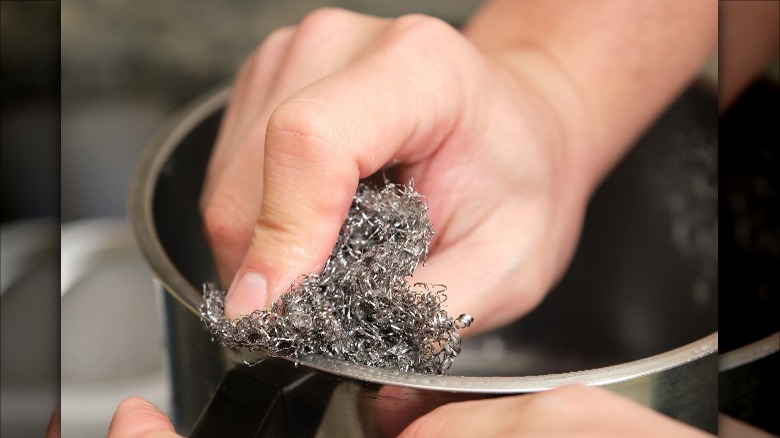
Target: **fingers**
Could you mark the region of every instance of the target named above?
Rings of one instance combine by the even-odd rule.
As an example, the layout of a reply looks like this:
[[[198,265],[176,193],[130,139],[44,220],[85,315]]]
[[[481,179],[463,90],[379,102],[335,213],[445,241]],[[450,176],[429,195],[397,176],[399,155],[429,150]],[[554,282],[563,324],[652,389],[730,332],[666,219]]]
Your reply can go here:
[[[440,407],[410,424],[398,437],[405,438],[443,436],[468,436],[475,434],[482,436],[517,436],[521,431],[516,419],[522,415],[521,410],[527,402],[527,397],[507,397],[485,401],[472,401],[453,403]]]
[[[240,263],[251,239],[251,228],[258,214],[262,190],[261,172],[263,160],[263,148],[255,146],[240,148],[237,140],[249,129],[266,99],[294,33],[294,27],[286,27],[273,32],[253,55],[244,63],[233,86],[231,96],[209,164],[201,200],[201,208],[204,212],[204,220],[209,228],[208,233],[221,278],[228,278]],[[246,166],[242,169],[234,169],[231,164],[237,156]]]
[[[284,28],[272,33],[255,54],[246,63],[239,74],[210,164],[201,203],[208,234],[222,280],[228,282],[232,278],[249,246],[254,226],[260,211],[263,189],[263,174],[266,126],[271,113],[282,100],[297,90],[342,66],[365,48],[374,33],[384,26],[385,20],[336,9],[322,9],[311,14],[297,27]]]
[[[230,282],[225,311],[231,320],[269,306],[303,274],[319,272],[330,254],[360,178],[368,176],[390,161],[403,163],[399,171],[405,181],[414,176],[419,191],[429,197],[431,219],[438,232],[427,267],[417,272],[414,281],[447,284],[449,313],[472,313],[479,332],[505,323],[535,306],[558,274],[548,265],[560,266],[569,255],[551,254],[548,247],[557,248],[550,217],[575,218],[571,211],[558,212],[538,199],[555,198],[545,186],[552,185],[547,163],[556,152],[545,139],[518,147],[517,139],[529,139],[539,119],[520,113],[538,98],[507,84],[508,75],[491,71],[484,58],[451,27],[430,17],[411,16],[391,21],[361,16],[343,11],[326,10],[309,16],[291,34],[281,32],[276,43],[271,42],[254,57],[257,64],[276,45],[284,50],[258,78],[272,85],[252,85],[251,67],[244,67],[236,85],[258,94],[251,100],[239,92],[233,106],[241,107],[242,121],[232,121],[239,113],[228,114],[220,139],[207,185],[204,218],[223,281]],[[505,302],[488,296],[506,292]],[[509,192],[521,193],[510,199],[505,195]]]
[[[657,436],[694,437],[708,436],[702,431],[662,415],[631,400],[600,388],[579,386],[567,386],[534,394],[476,401],[454,403],[440,407],[417,420],[404,430],[400,436],[404,438],[417,437],[462,435],[469,436],[476,434],[483,436],[550,436],[653,437]]]
[[[122,401],[117,408],[110,424],[108,434],[108,438],[182,438],[175,431],[170,421],[165,414],[160,411],[155,405],[139,397],[131,397]]]
[[[418,50],[420,42],[449,44],[461,37],[445,24],[426,17],[410,17],[393,22],[392,27],[379,38],[369,52],[342,68],[295,93],[278,106],[270,117],[266,133],[261,210],[253,231],[252,242],[227,296],[226,314],[233,318],[270,305],[303,273],[319,272],[333,247],[360,178],[371,174],[393,159],[415,162],[430,156],[442,145],[453,130],[466,103],[463,82],[450,57],[442,57],[434,50]]]
[[[232,88],[230,100],[216,143],[215,153],[211,161],[213,168],[220,169],[226,160],[230,158],[237,145],[237,139],[242,134],[252,125],[257,116],[258,111],[265,99],[271,91],[271,87],[292,41],[296,28],[291,26],[275,30],[242,66]]]

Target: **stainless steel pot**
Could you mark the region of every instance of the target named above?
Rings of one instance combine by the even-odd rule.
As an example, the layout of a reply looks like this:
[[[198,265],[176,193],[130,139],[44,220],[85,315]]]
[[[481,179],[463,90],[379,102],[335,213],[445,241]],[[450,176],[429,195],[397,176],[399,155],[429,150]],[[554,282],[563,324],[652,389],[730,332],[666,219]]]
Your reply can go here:
[[[168,350],[173,379],[174,422],[181,433],[258,436],[275,435],[392,436],[418,416],[448,402],[540,391],[571,383],[602,386],[699,428],[714,432],[717,426],[717,255],[711,252],[715,234],[706,220],[717,199],[707,195],[707,169],[689,162],[690,157],[708,157],[713,151],[717,119],[715,95],[707,90],[692,88],[661,118],[598,190],[591,202],[578,251],[566,276],[534,312],[506,328],[467,339],[450,376],[432,376],[376,369],[319,357],[303,357],[298,366],[282,358],[267,359],[252,367],[243,364],[259,359],[258,355],[231,351],[214,344],[197,315],[203,281],[216,281],[212,259],[203,235],[197,204],[207,162],[217,131],[228,91],[215,92],[185,109],[144,152],[131,198],[132,221],[139,245],[164,292]]]
[[[721,309],[719,323],[724,329],[720,343],[719,366],[719,411],[726,416],[724,432],[728,433],[730,417],[774,435],[780,435],[780,374],[780,324],[777,315],[780,280],[780,220],[776,210],[780,200],[780,180],[778,173],[780,162],[780,133],[775,120],[780,112],[780,85],[777,81],[766,78],[755,81],[720,118],[718,136],[723,146],[719,155],[719,222],[722,236],[719,279]]]

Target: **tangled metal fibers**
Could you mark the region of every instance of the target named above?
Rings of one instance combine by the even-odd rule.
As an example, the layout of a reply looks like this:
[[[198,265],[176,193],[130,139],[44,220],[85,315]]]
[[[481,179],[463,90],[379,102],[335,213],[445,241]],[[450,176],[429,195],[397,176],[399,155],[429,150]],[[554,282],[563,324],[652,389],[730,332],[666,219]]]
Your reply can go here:
[[[223,345],[236,349],[262,350],[274,355],[298,356],[313,354],[322,354],[366,365],[398,370],[445,374],[460,351],[460,339],[457,330],[471,324],[473,317],[464,314],[453,320],[443,308],[445,285],[418,283],[409,286],[405,278],[411,276],[420,261],[424,261],[433,232],[428,219],[426,204],[411,182],[407,185],[386,184],[383,188],[375,188],[363,183],[359,186],[332,253],[321,274],[303,275],[269,310],[257,311],[237,321],[229,321],[224,314],[225,291],[208,284],[204,285],[204,303],[201,307],[201,317],[211,332]]]

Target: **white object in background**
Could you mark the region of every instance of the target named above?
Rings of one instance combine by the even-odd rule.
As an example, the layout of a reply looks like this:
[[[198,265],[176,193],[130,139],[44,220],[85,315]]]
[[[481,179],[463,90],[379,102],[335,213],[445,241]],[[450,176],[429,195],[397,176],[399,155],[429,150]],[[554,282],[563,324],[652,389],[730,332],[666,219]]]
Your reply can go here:
[[[125,397],[136,395],[149,399],[166,412],[170,405],[170,391],[165,360],[162,324],[151,272],[136,246],[129,226],[124,219],[102,218],[67,223],[62,225],[61,274],[61,363],[62,437],[104,437],[116,406]]]
[[[0,437],[39,437],[44,435],[50,418],[56,406],[59,389],[58,373],[59,331],[58,323],[59,299],[57,292],[57,251],[59,244],[59,222],[52,218],[37,218],[2,223],[0,230],[0,293],[1,297],[0,316],[2,354],[0,358],[0,373],[2,377],[0,388]]]

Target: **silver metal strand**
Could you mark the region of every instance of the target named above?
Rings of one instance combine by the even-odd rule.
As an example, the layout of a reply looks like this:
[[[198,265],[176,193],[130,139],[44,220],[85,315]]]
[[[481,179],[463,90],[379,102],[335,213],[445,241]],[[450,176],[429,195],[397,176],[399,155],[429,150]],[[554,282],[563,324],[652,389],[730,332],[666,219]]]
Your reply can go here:
[[[445,375],[460,350],[460,337],[456,330],[469,326],[474,319],[466,313],[453,320],[443,308],[446,287],[439,284],[407,283],[406,279],[427,256],[428,247],[434,232],[429,222],[426,202],[410,182],[406,185],[387,183],[382,189],[360,184],[333,251],[321,273],[304,275],[268,310],[255,312],[237,321],[229,321],[224,314],[225,292],[208,283],[203,286],[204,302],[201,306],[202,319],[216,340],[233,349],[262,350],[274,355],[297,357],[312,354],[326,355],[360,364],[398,370]]]

